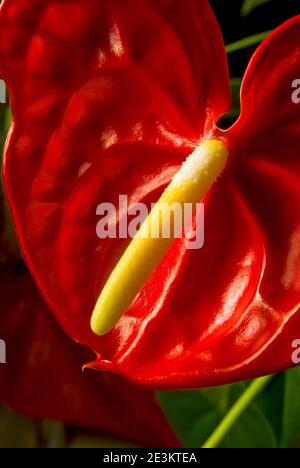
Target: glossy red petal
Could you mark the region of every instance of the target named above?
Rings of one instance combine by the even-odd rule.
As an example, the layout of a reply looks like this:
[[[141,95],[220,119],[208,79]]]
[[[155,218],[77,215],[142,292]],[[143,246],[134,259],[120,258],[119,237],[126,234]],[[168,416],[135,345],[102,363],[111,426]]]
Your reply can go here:
[[[102,202],[116,202],[119,193],[128,195],[131,201],[155,201],[180,163],[202,138],[212,135],[215,121],[231,107],[227,63],[220,32],[207,0],[176,1],[162,0],[132,0],[107,2],[96,0],[69,1],[5,0],[1,8],[0,25],[0,67],[8,84],[12,101],[14,120],[5,156],[5,184],[23,252],[45,298],[66,330],[74,337],[108,358],[131,344],[125,340],[133,332],[138,335],[139,323],[133,320],[120,335],[116,328],[114,339],[99,339],[89,329],[90,315],[102,285],[125,246],[121,240],[100,242],[96,236],[96,206]]]
[[[206,201],[205,238],[204,248],[197,250],[186,250],[185,240],[177,241],[114,330],[106,339],[110,346],[115,336],[115,348],[102,348],[101,358],[92,366],[104,368],[112,361],[114,370],[125,374],[129,379],[162,388],[204,386],[224,383],[231,379],[225,368],[233,366],[242,367],[258,353],[276,330],[277,318],[270,313],[269,321],[260,319],[258,312],[260,303],[257,291],[265,263],[265,256],[262,234],[248,207],[234,187],[233,183],[223,179]],[[159,335],[159,347],[156,339]]]
[[[300,186],[300,104],[295,101],[295,80],[300,79],[300,51],[299,47],[300,17],[299,16],[284,24],[263,43],[254,56],[245,75],[241,93],[242,105],[241,117],[226,136],[232,153],[232,171],[240,191],[247,202],[250,210],[263,234],[266,257],[265,267],[259,288],[259,292],[263,305],[262,314],[269,310],[277,314],[279,327],[273,338],[271,346],[258,361],[256,367],[256,374],[270,372],[292,366],[292,342],[300,336],[299,316],[300,296]],[[272,349],[277,354],[276,358],[271,358]]]
[[[300,107],[292,99],[292,84],[300,74],[299,36],[300,19],[296,18],[283,26],[258,50],[246,74],[242,94],[242,114],[235,126],[222,136],[230,149],[231,161],[223,180],[224,185],[219,181],[206,202],[206,241],[202,251],[187,253],[180,243],[174,247],[120,323],[118,336],[125,337],[130,332],[125,348],[115,348],[111,365],[135,381],[137,376],[153,385],[165,387],[214,385],[258,376],[292,367],[292,342],[299,337],[300,280],[299,275],[300,259],[299,212],[300,200],[299,154],[300,142]],[[101,355],[94,366],[107,367],[109,359]],[[137,336],[131,322],[136,320],[140,323]],[[144,303],[150,313],[145,320],[142,311]],[[235,184],[234,190],[225,182],[226,178]],[[155,339],[158,335],[161,341],[158,348]]]

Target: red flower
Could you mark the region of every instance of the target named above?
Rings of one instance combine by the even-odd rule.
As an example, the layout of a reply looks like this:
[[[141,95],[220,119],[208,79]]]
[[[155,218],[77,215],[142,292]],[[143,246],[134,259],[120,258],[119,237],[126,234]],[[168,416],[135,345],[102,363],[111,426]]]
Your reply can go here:
[[[58,320],[72,337],[96,350],[97,360],[93,367],[109,369],[144,385],[166,388],[215,385],[277,371],[291,366],[292,341],[300,336],[300,276],[299,152],[300,148],[300,108],[292,99],[292,83],[300,77],[299,35],[300,17],[292,19],[270,36],[257,51],[246,73],[242,90],[242,113],[236,124],[225,133],[217,128],[218,117],[230,110],[230,92],[225,50],[216,21],[206,0],[134,0],[103,2],[96,0],[73,1],[5,0],[1,9],[0,56],[3,75],[9,86],[14,115],[14,122],[5,157],[5,184],[22,248],[33,275]],[[116,204],[119,194],[127,194],[131,202],[155,202],[184,160],[202,141],[220,139],[229,151],[229,162],[225,171],[205,198],[206,212],[206,240],[202,250],[186,250],[185,238],[175,242],[111,333],[100,338],[90,330],[90,318],[99,294],[127,244],[123,239],[98,240],[95,233],[97,205],[102,201]]]

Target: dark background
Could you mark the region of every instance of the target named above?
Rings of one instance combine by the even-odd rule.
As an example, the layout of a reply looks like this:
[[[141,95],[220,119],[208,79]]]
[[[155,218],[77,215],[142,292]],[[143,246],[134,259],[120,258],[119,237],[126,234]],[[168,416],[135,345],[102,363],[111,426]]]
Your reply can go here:
[[[222,30],[224,38],[226,44],[239,40],[244,37],[276,28],[285,21],[293,16],[300,14],[300,0],[273,0],[254,9],[250,14],[243,18],[240,13],[243,4],[243,0],[209,0],[212,6],[216,15]],[[232,77],[242,76],[252,54],[256,47],[254,47],[229,55],[229,62]]]

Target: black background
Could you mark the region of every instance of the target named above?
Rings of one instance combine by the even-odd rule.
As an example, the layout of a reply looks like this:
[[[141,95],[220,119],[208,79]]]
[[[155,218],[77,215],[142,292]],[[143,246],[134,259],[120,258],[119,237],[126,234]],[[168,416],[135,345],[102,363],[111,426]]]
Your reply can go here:
[[[272,0],[264,5],[262,5],[253,10],[249,15],[244,18],[240,14],[243,3],[243,0],[209,0],[212,6],[219,22],[224,38],[226,44],[233,42],[247,36],[276,28],[285,21],[293,16],[300,14],[300,0]],[[232,77],[242,76],[249,60],[255,48],[255,47],[229,55],[229,63]]]

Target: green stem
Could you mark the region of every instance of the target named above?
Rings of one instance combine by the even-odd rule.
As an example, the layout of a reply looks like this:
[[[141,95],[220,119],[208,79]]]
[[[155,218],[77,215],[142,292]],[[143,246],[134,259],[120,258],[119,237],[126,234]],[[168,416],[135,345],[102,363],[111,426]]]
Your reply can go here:
[[[245,17],[255,9],[260,6],[265,4],[269,2],[271,0],[244,0],[244,3],[241,10],[241,16]]]
[[[242,414],[259,394],[268,384],[274,377],[274,375],[260,378],[253,381],[226,415],[220,424],[206,442],[202,448],[217,448],[223,440],[229,431],[234,425]]]
[[[247,48],[258,44],[264,40],[271,32],[272,34],[272,30],[271,30],[250,36],[249,36],[226,46],[226,50],[227,54],[228,54]]]

